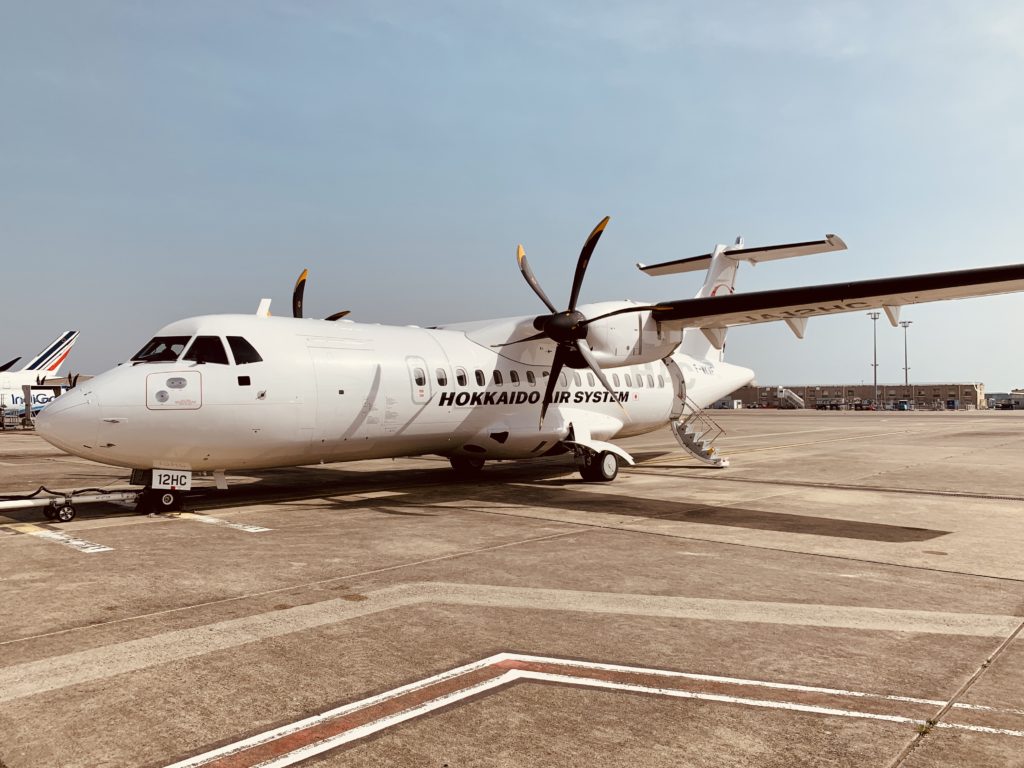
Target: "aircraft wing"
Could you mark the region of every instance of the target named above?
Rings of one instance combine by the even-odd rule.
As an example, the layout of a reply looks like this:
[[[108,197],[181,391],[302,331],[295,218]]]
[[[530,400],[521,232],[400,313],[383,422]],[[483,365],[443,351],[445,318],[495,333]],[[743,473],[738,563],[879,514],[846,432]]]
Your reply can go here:
[[[910,304],[1024,291],[1024,264],[1013,265],[868,280],[661,302],[652,309],[652,318],[670,328],[700,328],[706,332],[733,326],[785,320],[801,338],[807,317],[884,308],[894,326],[897,322],[899,306]]]

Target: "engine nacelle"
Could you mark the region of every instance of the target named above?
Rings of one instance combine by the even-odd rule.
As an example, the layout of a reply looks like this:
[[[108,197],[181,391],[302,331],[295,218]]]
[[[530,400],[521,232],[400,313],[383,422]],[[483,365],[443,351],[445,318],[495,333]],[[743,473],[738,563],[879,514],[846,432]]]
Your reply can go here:
[[[599,320],[589,325],[586,339],[599,363],[603,368],[607,368],[652,362],[663,359],[673,352],[682,340],[682,331],[664,329],[653,319],[650,310],[625,313]],[[587,317],[596,317],[616,310],[645,305],[625,302],[606,302],[581,306],[580,311]]]

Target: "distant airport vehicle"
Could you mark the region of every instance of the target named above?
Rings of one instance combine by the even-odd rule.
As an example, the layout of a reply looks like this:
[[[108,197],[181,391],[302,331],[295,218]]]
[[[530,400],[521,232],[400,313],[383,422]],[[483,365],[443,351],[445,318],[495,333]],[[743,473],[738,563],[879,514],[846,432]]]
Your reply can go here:
[[[520,245],[516,258],[521,274],[548,311],[543,314],[425,328],[350,322],[340,312],[325,320],[301,318],[305,271],[293,294],[293,318],[271,317],[266,298],[255,315],[214,315],[189,318],[165,326],[128,361],[65,394],[37,418],[37,433],[56,446],[81,457],[133,469],[133,482],[147,486],[148,499],[159,508],[177,507],[195,472],[211,472],[223,488],[227,471],[439,453],[460,473],[471,476],[492,459],[523,459],[572,452],[583,479],[609,482],[632,457],[612,440],[670,427],[682,446],[708,463],[723,465],[702,425],[703,408],[753,380],[753,371],[722,360],[728,327],[782,320],[802,339],[809,317],[882,308],[895,325],[901,305],[1024,290],[1024,264],[746,293],[733,293],[738,265],[846,249],[835,234],[816,241],[753,248],[719,245],[708,254],[638,268],[652,276],[707,270],[696,298],[650,303],[627,301],[579,304],[579,295],[591,256],[608,221],[606,217],[589,235],[580,253],[567,303],[560,309],[541,288]]]
[[[79,335],[79,331],[71,330],[64,332],[50,343],[21,369],[11,370],[20,358],[15,358],[0,366],[0,404],[7,413],[23,414],[25,410],[25,399],[23,386],[45,384],[46,380],[56,378]],[[50,389],[41,389],[32,393],[31,400],[31,412],[37,412],[58,396]]]

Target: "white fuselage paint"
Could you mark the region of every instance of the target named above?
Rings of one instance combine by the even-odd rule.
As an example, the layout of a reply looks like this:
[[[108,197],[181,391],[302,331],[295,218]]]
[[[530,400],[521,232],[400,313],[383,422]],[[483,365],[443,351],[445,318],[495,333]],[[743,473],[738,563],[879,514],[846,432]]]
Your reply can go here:
[[[588,371],[565,370],[542,427],[537,424],[554,346],[548,340],[496,349],[491,344],[530,335],[529,318],[435,329],[244,315],[214,315],[181,320],[162,329],[157,336],[243,336],[257,349],[264,361],[239,365],[186,362],[125,363],[66,393],[41,413],[36,428],[45,439],[70,453],[107,464],[141,469],[232,470],[427,454],[478,456],[491,460],[540,457],[565,439],[571,423],[597,441],[642,434],[665,426],[679,404],[667,357],[684,376],[688,399],[701,408],[753,379],[753,373],[745,368],[673,354],[682,335],[664,336],[651,330],[650,321],[631,314],[594,329],[595,349],[621,401],[616,403]],[[627,333],[637,344],[624,345]]]

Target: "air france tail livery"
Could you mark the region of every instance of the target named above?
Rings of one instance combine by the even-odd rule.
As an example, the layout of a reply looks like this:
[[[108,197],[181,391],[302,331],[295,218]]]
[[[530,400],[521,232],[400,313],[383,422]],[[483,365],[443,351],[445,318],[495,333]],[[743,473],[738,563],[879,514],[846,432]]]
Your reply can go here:
[[[20,358],[16,358],[0,366],[0,404],[7,413],[23,414],[25,409],[23,385],[37,385],[57,376],[79,335],[79,331],[69,330],[57,337],[23,367],[16,371],[10,370]],[[33,393],[31,407],[32,412],[37,412],[57,396],[51,390],[41,390]]]
[[[478,472],[487,460],[522,459],[571,452],[584,480],[607,482],[634,459],[613,440],[670,427],[682,446],[698,457],[722,465],[689,425],[705,406],[753,380],[754,372],[723,360],[727,329],[734,326],[782,320],[802,339],[809,317],[882,308],[896,325],[901,305],[1024,290],[1024,264],[748,293],[734,292],[738,266],[847,248],[835,234],[816,241],[752,248],[737,242],[697,257],[638,267],[652,277],[706,269],[705,282],[695,298],[649,303],[626,301],[579,304],[580,291],[591,255],[608,222],[607,217],[592,231],[580,254],[567,303],[560,308],[540,286],[520,245],[516,258],[521,274],[547,310],[543,314],[426,328],[355,323],[338,313],[325,320],[302,318],[303,272],[293,294],[293,317],[271,317],[266,298],[255,315],[211,315],[180,320],[163,328],[127,362],[68,392],[38,416],[37,430],[48,442],[73,454],[107,464],[133,468],[158,508],[174,508],[196,472],[211,472],[223,488],[225,471],[438,453],[463,475]]]

